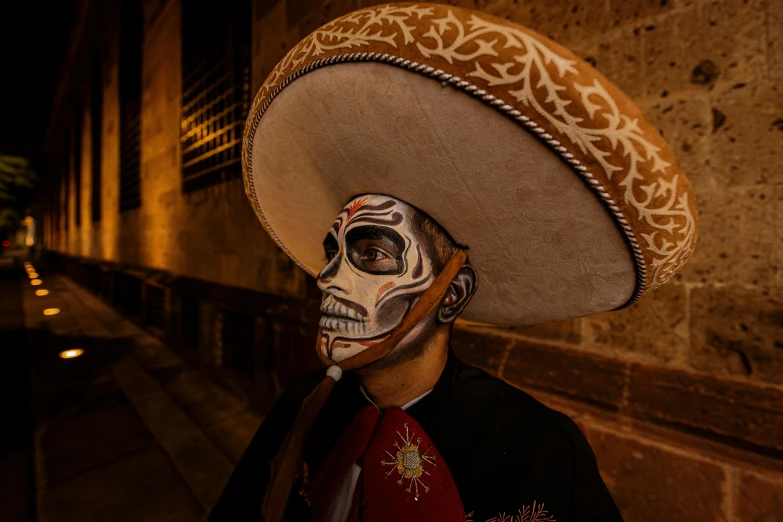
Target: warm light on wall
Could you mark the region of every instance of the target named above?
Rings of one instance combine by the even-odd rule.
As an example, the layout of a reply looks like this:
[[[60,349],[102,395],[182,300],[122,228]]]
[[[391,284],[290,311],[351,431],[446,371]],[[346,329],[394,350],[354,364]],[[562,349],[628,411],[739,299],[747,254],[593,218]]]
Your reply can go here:
[[[71,350],[66,350],[62,352],[59,354],[60,358],[64,359],[68,359],[78,357],[84,353],[85,352],[81,349],[69,349]]]
[[[44,315],[48,316],[55,315],[60,313],[60,309],[56,308],[48,308],[43,311]]]
[[[49,294],[49,291],[45,289],[40,289],[36,291],[36,295],[39,296],[45,296]]]
[[[42,284],[42,280],[38,279],[34,279],[30,281],[33,286],[37,286]]]

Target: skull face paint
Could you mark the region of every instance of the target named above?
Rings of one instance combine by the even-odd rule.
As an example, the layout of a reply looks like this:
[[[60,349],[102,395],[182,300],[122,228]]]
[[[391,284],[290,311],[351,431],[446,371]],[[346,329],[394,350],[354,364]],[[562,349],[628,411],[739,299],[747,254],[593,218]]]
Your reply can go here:
[[[340,362],[384,340],[400,323],[415,301],[434,281],[433,262],[415,227],[414,220],[417,210],[403,202],[388,196],[376,195],[365,195],[353,199],[339,214],[323,242],[328,263],[318,276],[318,286],[323,291],[320,347],[321,355],[335,362]]]

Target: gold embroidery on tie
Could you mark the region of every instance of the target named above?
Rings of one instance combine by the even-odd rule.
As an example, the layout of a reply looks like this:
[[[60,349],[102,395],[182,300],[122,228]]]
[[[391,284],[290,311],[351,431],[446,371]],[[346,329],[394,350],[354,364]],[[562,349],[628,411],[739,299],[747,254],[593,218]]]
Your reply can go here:
[[[430,475],[424,467],[424,463],[435,465],[436,456],[427,455],[432,448],[431,444],[423,454],[419,447],[422,439],[417,437],[415,445],[413,441],[414,434],[409,432],[409,425],[405,422],[406,435],[404,436],[398,431],[397,433],[400,437],[403,443],[401,448],[397,441],[393,443],[397,450],[396,455],[392,455],[389,451],[386,452],[392,460],[390,461],[382,460],[381,464],[385,466],[393,466],[385,476],[387,479],[395,470],[401,475],[397,483],[402,486],[403,479],[410,479],[408,486],[405,490],[408,493],[414,492],[414,499],[419,501],[419,483],[423,488],[425,493],[429,492],[429,488],[419,479],[423,475]]]
[[[532,506],[523,506],[516,515],[507,515],[503,513],[485,522],[557,522],[554,517],[544,507],[543,503],[539,504],[535,500]],[[465,522],[473,522],[474,511],[466,515]]]

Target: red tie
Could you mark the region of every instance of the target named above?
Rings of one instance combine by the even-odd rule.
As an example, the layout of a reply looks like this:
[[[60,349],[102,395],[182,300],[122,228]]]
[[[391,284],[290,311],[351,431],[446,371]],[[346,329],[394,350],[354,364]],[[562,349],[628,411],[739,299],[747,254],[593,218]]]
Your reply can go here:
[[[381,413],[372,405],[360,411],[348,427],[315,477],[311,496],[314,522],[325,522],[328,510],[340,480],[357,460],[361,462],[362,472],[354,499],[361,498],[361,507],[358,519],[368,522],[419,522],[444,521],[463,522],[465,514],[459,494],[449,469],[421,426],[400,408],[392,408]]]

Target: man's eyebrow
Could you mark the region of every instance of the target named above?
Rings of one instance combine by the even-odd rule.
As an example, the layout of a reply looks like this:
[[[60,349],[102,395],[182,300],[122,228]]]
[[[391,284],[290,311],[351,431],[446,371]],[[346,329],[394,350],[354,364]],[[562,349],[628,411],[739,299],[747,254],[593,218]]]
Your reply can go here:
[[[346,233],[346,239],[353,241],[365,239],[387,239],[401,247],[401,243],[402,239],[397,232],[390,228],[370,225],[371,226],[362,226],[353,228]]]

